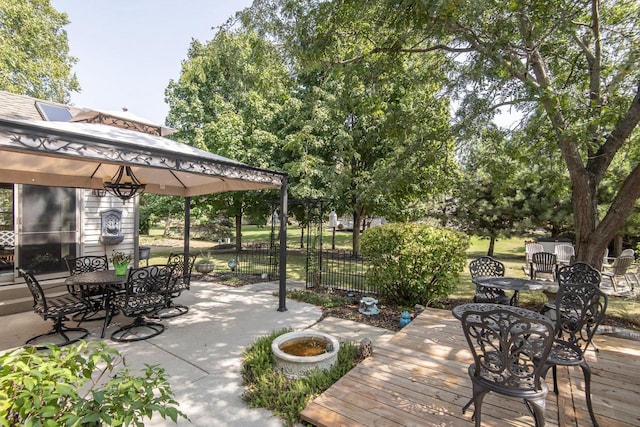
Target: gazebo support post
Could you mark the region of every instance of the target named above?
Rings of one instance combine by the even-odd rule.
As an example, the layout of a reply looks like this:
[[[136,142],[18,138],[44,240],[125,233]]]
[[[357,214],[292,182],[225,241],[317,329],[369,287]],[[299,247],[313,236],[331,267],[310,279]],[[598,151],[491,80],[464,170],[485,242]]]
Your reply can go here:
[[[280,189],[280,239],[279,284],[279,302],[278,311],[282,312],[287,311],[286,304],[286,291],[287,255],[287,211],[288,201],[287,190],[288,192],[287,176],[285,175],[282,179],[282,183]]]
[[[184,200],[184,212],[185,216],[184,233],[184,252],[185,260],[189,260],[190,246],[190,205],[191,197],[186,196]]]

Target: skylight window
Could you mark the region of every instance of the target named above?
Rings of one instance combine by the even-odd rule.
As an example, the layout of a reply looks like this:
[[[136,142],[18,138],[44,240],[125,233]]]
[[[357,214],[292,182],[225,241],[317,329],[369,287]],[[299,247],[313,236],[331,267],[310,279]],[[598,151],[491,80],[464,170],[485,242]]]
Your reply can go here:
[[[62,106],[49,104],[41,102],[36,102],[36,106],[43,119],[49,121],[53,121],[68,122],[72,117],[72,115],[68,108]]]

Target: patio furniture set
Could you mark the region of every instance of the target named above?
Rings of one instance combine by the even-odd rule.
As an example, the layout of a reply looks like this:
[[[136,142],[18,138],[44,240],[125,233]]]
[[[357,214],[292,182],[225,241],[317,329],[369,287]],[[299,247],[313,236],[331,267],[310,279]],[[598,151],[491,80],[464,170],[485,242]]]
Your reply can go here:
[[[554,253],[545,252],[543,245],[536,243],[529,243],[525,244],[526,263],[523,267],[525,273],[530,279],[544,278],[555,280],[560,266],[573,264],[575,257],[575,250],[573,246],[568,244],[555,245]],[[618,287],[622,284],[626,284],[629,289],[633,291],[636,283],[640,285],[640,264],[635,262],[635,253],[633,249],[624,249],[618,257],[609,257],[607,251],[604,256],[601,274],[610,280],[613,290],[618,292]]]
[[[469,268],[476,292],[473,302],[455,307],[452,314],[462,322],[463,331],[475,362],[468,368],[472,384],[472,398],[463,408],[463,413],[473,404],[475,409],[474,416],[476,426],[481,426],[481,409],[484,396],[491,391],[504,395],[523,399],[537,426],[544,426],[545,402],[548,389],[544,379],[549,369],[553,372],[554,390],[558,394],[556,366],[580,366],[584,376],[586,401],[591,420],[594,426],[598,425],[592,406],[590,385],[591,381],[591,371],[585,357],[585,353],[606,311],[608,296],[600,289],[601,273],[588,264],[578,262],[560,267],[554,274],[554,281],[535,280],[535,275],[527,279],[504,277],[505,266],[494,258],[486,256],[472,261]],[[542,290],[556,296],[544,305],[540,313],[518,307],[518,292],[524,290]],[[504,290],[513,290],[513,296],[509,299]],[[530,257],[534,263],[536,252]]]
[[[57,345],[67,345],[85,338],[90,333],[87,329],[80,326],[82,322],[103,320],[101,337],[104,338],[106,330],[114,316],[119,313],[133,319],[130,323],[122,326],[111,334],[111,340],[124,342],[144,340],[158,335],[164,331],[164,326],[159,320],[186,314],[188,307],[176,303],[175,299],[184,291],[188,290],[195,256],[171,253],[165,265],[151,265],[135,268],[129,268],[125,275],[117,275],[115,270],[110,270],[107,256],[85,256],[65,259],[70,275],[65,281],[68,293],[58,296],[47,296],[33,272],[19,268],[20,274],[24,279],[34,299],[33,311],[45,320],[51,319],[55,322],[51,331],[29,339],[26,344],[43,348],[44,337],[58,336],[63,339]],[[64,325],[70,318],[79,323],[74,329]]]

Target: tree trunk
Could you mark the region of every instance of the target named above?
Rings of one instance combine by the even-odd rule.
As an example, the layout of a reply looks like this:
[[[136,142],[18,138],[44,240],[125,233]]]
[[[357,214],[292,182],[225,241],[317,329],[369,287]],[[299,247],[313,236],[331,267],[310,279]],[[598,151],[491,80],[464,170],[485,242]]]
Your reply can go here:
[[[613,241],[614,243],[612,256],[616,257],[620,255],[623,249],[624,239],[624,235],[620,234],[618,234],[614,237]]]
[[[360,207],[360,209],[354,210],[353,216],[353,230],[352,235],[353,239],[352,243],[353,247],[353,252],[354,256],[359,256],[361,252],[360,247],[361,228],[361,223],[363,215],[363,211]]]
[[[487,255],[493,257],[494,253],[495,244],[496,240],[495,236],[491,235],[493,236],[490,236],[489,249],[488,247]]]
[[[242,213],[235,215],[235,223],[236,245],[236,251],[241,251],[242,245]]]
[[[305,237],[304,225],[303,225],[299,228],[301,228],[300,243],[300,249],[304,249],[304,235]]]
[[[165,220],[165,225],[163,235],[165,237],[169,236],[171,224],[171,215],[167,215],[166,219]]]

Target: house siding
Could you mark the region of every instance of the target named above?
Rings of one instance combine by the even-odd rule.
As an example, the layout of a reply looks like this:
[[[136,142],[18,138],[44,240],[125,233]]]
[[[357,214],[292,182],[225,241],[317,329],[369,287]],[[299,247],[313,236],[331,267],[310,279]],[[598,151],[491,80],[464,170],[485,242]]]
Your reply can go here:
[[[107,255],[109,258],[114,250],[134,254],[135,252],[135,241],[134,237],[136,233],[135,224],[135,210],[137,207],[137,199],[128,201],[124,203],[119,199],[109,195],[102,197],[93,196],[91,190],[81,190],[84,195],[82,202],[83,206],[80,210],[82,216],[81,221],[80,240],[81,244],[80,251],[80,255]],[[114,245],[105,245],[100,240],[102,230],[101,215],[102,211],[116,209],[122,211],[122,234],[125,236],[123,241]]]

